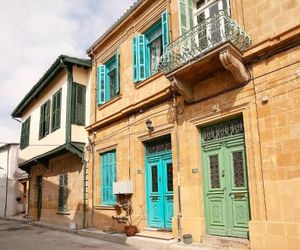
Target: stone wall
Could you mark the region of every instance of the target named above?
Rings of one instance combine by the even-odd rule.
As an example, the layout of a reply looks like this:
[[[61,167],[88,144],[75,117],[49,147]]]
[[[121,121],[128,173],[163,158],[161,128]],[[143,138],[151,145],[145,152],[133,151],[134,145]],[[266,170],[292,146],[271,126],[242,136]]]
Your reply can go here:
[[[31,171],[30,194],[29,217],[33,219],[37,219],[37,176],[41,175],[43,176],[42,189],[42,204],[41,221],[43,222],[65,226],[69,226],[69,223],[76,222],[78,227],[82,227],[83,195],[83,168],[81,160],[76,156],[75,156],[70,153],[66,153],[66,154],[53,158],[49,162],[49,169],[48,169],[41,165],[33,166]],[[68,173],[68,213],[64,214],[58,213],[58,204],[59,182],[59,175],[64,173]]]

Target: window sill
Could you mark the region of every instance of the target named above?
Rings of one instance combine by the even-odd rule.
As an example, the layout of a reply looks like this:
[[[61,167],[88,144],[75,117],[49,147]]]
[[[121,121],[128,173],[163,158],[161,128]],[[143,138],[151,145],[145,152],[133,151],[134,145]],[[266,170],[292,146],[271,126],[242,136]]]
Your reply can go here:
[[[142,81],[135,84],[135,88],[138,89],[142,87],[155,80],[163,75],[163,73],[159,72]]]
[[[70,212],[68,211],[57,211],[56,214],[61,215],[70,215]]]
[[[117,96],[116,96],[108,101],[101,105],[98,104],[98,110],[99,110],[103,109],[111,104],[116,102],[122,98],[122,95],[120,94]]]
[[[116,210],[114,205],[98,205],[100,204],[94,206],[95,210]]]

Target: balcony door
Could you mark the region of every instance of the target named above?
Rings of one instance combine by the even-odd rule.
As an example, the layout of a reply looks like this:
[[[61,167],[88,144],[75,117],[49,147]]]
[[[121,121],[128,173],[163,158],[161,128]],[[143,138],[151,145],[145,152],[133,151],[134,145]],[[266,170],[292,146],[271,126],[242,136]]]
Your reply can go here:
[[[225,14],[230,15],[229,0],[221,0],[217,1],[211,0],[199,0],[195,2],[193,10],[194,18],[194,23],[199,26],[198,33],[198,45],[204,50],[217,44],[221,42],[225,39],[226,27],[226,20],[223,16]]]

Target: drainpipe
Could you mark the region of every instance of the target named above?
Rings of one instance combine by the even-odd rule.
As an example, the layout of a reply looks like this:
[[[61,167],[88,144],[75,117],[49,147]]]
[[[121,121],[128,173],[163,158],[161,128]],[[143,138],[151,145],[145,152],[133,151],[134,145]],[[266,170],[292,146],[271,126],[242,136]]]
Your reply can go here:
[[[83,168],[83,220],[82,225],[83,223],[82,227],[85,228],[86,226],[86,162],[84,158],[84,151],[82,156]]]
[[[173,106],[175,113],[175,125],[176,149],[177,177],[178,181],[177,182],[178,202],[178,213],[177,217],[178,235],[178,241],[182,241],[182,215],[181,196],[181,184],[180,165],[181,165],[180,161],[180,157],[179,153],[180,153],[179,143],[178,124],[178,119],[177,104],[177,100],[175,91],[173,91]]]
[[[9,173],[9,158],[10,150],[10,146],[8,146],[7,162],[7,169],[6,184],[6,188],[5,201],[4,216],[5,218],[7,213],[7,209],[8,193],[8,189]]]
[[[30,198],[31,186],[31,167],[28,174],[28,188],[27,203],[27,209],[26,213],[27,211],[26,217],[28,221],[29,218],[30,202]]]

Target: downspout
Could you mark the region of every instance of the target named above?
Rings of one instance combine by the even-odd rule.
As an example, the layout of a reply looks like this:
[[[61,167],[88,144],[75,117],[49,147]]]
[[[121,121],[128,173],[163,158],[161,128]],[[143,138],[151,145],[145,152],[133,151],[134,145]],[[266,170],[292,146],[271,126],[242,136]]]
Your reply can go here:
[[[95,140],[96,134],[97,133],[93,132],[93,142],[91,142],[92,161],[92,205],[91,222],[91,223],[94,228],[94,208],[95,204],[93,203],[95,203],[94,194],[94,186],[95,186],[94,182],[94,178],[95,174],[94,172],[95,166],[94,168],[95,160],[94,152],[95,150]]]
[[[180,157],[179,139],[178,128],[178,117],[177,102],[176,93],[173,89],[173,106],[175,113],[175,127],[176,147],[176,155],[177,175],[177,182],[178,202],[178,213],[177,217],[178,237],[178,241],[182,241],[182,214],[181,195],[181,183],[180,164],[181,166]]]
[[[9,158],[10,150],[10,146],[8,146],[7,162],[7,169],[6,184],[6,188],[5,201],[4,216],[5,218],[7,213],[7,209],[8,193],[8,186],[9,176],[8,178],[9,174]]]
[[[87,163],[84,158],[84,151],[82,155],[83,169],[83,216],[82,227],[85,228],[86,228],[86,163]]]
[[[29,183],[28,187],[28,191],[27,202],[27,212],[26,217],[28,221],[29,217],[30,204],[30,200],[31,184],[31,167],[30,170],[28,174],[28,185]]]

